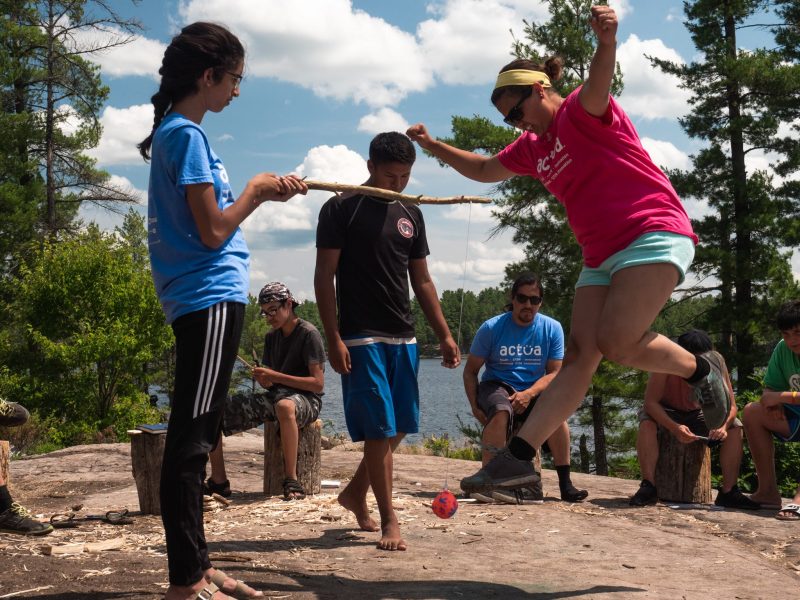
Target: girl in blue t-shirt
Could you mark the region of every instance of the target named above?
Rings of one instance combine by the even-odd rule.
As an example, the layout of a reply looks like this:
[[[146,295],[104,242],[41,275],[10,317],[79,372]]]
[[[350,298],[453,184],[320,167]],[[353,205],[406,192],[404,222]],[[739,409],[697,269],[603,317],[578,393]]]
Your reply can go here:
[[[220,436],[222,412],[240,339],[249,283],[249,252],[239,226],[264,200],[283,201],[308,189],[299,177],[260,173],[251,179],[238,199],[234,197],[224,165],[212,149],[200,124],[207,112],[221,112],[239,95],[245,52],[239,40],[223,26],[200,22],[186,26],[171,42],[163,57],[159,90],[151,99],[155,109],[153,132],[138,146],[145,160],[152,159],[148,196],[148,240],[154,283],[168,322],[172,325],[176,341],[176,359],[174,393],[161,474],[160,501],[167,546],[170,585],[165,600],[189,600],[206,588],[206,597],[223,598],[216,589],[242,597],[260,597],[264,595],[212,568],[203,532],[202,483],[208,454]]]

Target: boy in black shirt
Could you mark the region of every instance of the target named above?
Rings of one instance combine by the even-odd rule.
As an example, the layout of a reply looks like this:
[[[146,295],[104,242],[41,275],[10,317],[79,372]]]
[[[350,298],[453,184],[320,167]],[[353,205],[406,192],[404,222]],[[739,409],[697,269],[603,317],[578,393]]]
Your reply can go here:
[[[262,367],[253,368],[253,376],[267,392],[235,394],[227,400],[223,420],[223,432],[226,436],[259,426],[266,420],[277,420],[281,431],[281,441],[284,458],[284,498],[288,500],[305,498],[305,491],[297,480],[297,454],[299,439],[299,429],[315,421],[320,414],[324,375],[325,351],[320,334],[312,324],[299,318],[294,311],[297,303],[284,283],[274,282],[264,286],[259,294],[262,316],[269,320],[272,330],[265,337]],[[220,493],[225,496],[230,495],[230,485],[226,475],[221,439],[210,455],[211,475],[206,484],[207,493]]]
[[[361,529],[377,532],[378,526],[370,516],[366,501],[367,490],[372,487],[380,512],[382,537],[377,547],[388,550],[406,550],[392,504],[392,452],[406,434],[418,432],[419,398],[417,383],[418,358],[409,298],[408,279],[424,313],[439,339],[444,367],[455,368],[460,362],[460,353],[443,316],[435,287],[428,272],[426,258],[429,253],[422,214],[419,207],[362,195],[332,197],[321,209],[317,230],[316,297],[328,344],[329,358],[334,369],[341,374],[345,417],[353,441],[364,441],[364,457],[353,478],[339,497],[339,502],[354,513]],[[415,157],[414,145],[402,133],[380,133],[370,144],[367,186],[401,192],[407,184]]]

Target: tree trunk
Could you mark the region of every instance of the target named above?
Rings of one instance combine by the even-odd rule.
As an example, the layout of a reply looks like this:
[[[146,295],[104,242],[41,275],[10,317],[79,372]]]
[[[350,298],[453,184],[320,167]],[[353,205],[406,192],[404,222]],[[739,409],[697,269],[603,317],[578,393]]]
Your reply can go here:
[[[298,446],[297,472],[299,482],[307,494],[318,494],[321,488],[321,437],[322,421],[318,420],[313,423],[301,429]],[[267,421],[264,425],[264,473],[263,490],[267,496],[283,495],[284,465],[279,427],[277,422]]]
[[[587,438],[586,434],[581,434],[579,441],[580,461],[580,468],[581,472],[586,473],[590,473],[591,462],[590,455],[588,449],[587,442]]]
[[[605,432],[604,429],[604,421],[603,396],[592,396],[592,415],[594,434],[595,472],[598,475],[608,476],[608,469]]]
[[[699,442],[683,444],[666,430],[658,428],[659,452],[655,482],[660,501],[687,503],[711,503],[711,467],[710,452],[706,444]]]
[[[137,432],[130,432],[131,444],[131,454],[132,470],[136,485],[139,501],[140,511],[144,514],[160,515],[160,485],[161,469],[166,437],[166,431],[159,433]]]

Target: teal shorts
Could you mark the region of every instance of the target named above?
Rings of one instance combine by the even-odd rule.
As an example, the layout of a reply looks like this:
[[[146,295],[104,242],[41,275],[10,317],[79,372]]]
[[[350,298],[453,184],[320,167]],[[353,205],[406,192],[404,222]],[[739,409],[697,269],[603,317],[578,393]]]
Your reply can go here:
[[[693,239],[683,235],[669,232],[651,232],[643,235],[635,240],[626,248],[610,256],[598,268],[583,267],[575,287],[594,286],[609,286],[613,275],[619,270],[631,267],[659,263],[669,263],[675,266],[679,274],[678,284],[682,283],[694,256],[695,249]]]

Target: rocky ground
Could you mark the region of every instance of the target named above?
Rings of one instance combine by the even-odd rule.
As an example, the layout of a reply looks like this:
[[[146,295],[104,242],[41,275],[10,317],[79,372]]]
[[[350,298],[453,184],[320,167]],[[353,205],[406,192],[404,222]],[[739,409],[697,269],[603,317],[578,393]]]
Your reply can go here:
[[[427,456],[399,454],[395,459],[396,504],[409,550],[403,553],[376,550],[377,534],[359,531],[353,518],[336,503],[336,489],[295,503],[262,496],[263,444],[260,435],[249,433],[226,439],[226,455],[234,492],[230,507],[218,504],[207,514],[206,532],[215,565],[263,590],[271,598],[427,599],[432,598],[522,598],[547,600],[560,598],[773,599],[800,598],[800,523],[777,521],[773,511],[745,512],[699,507],[653,507],[633,509],[626,504],[638,482],[578,474],[572,476],[577,486],[590,490],[589,500],[575,506],[558,501],[555,472],[544,470],[545,504],[534,506],[482,505],[463,501],[455,517],[444,522],[430,511],[430,501],[447,479],[455,489],[460,478],[475,471],[477,463]],[[70,600],[130,598],[140,600],[162,598],[167,579],[165,550],[160,518],[134,514],[132,524],[114,526],[95,520],[36,539],[0,534],[0,597]],[[76,447],[11,463],[11,487],[14,497],[43,518],[81,504],[80,514],[95,514],[118,508],[139,509],[127,443]],[[323,478],[346,481],[361,458],[357,449],[347,445],[323,452]],[[47,556],[42,546],[81,548],[79,543],[105,541],[119,549]]]

